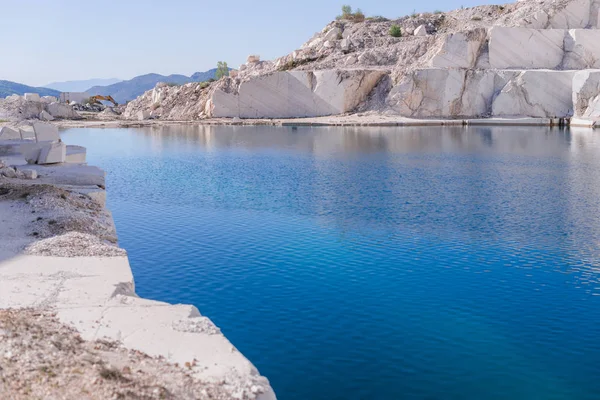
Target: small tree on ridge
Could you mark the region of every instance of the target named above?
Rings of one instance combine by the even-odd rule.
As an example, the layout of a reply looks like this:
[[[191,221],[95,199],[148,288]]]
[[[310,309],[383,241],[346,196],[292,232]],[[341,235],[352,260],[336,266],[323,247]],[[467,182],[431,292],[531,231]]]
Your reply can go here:
[[[217,80],[229,75],[229,69],[227,63],[223,61],[219,61],[217,64],[217,70],[215,74],[215,76]]]

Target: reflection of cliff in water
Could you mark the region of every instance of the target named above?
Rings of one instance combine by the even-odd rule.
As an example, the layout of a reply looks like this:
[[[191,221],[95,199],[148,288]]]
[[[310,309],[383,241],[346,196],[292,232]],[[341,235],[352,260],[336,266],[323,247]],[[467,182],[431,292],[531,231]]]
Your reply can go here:
[[[535,127],[404,127],[400,128],[386,127],[313,127],[228,126],[168,125],[135,129],[137,132],[154,137],[156,146],[188,146],[192,145],[213,148],[282,149],[292,151],[306,151],[318,154],[331,154],[385,152],[397,153],[416,152],[476,152],[492,149],[496,152],[519,154],[530,156],[541,155],[557,155],[571,145],[572,131],[557,128]],[[576,131],[578,146],[586,146],[593,136],[592,131]]]
[[[338,227],[353,227],[355,220],[370,221],[377,227],[385,216],[386,228],[433,231],[445,235],[465,235],[490,239],[515,235],[514,225],[526,220],[514,241],[546,231],[551,238],[556,230],[564,231],[575,224],[579,233],[582,226],[600,240],[600,210],[593,199],[600,198],[600,184],[594,171],[600,170],[600,142],[592,131],[583,131],[529,127],[483,127],[337,128],[206,126],[165,126],[134,130],[150,139],[152,148],[173,153],[226,150],[236,152],[252,151],[253,156],[261,154],[259,163],[255,157],[243,168],[218,158],[203,166],[212,178],[203,183],[215,201],[258,210],[278,208],[285,203],[286,212],[314,217]],[[224,193],[219,189],[224,181],[238,190]],[[441,206],[424,200],[432,198],[445,199]],[[543,210],[557,206],[562,212],[550,214]],[[534,198],[530,197],[533,190],[538,195]]]

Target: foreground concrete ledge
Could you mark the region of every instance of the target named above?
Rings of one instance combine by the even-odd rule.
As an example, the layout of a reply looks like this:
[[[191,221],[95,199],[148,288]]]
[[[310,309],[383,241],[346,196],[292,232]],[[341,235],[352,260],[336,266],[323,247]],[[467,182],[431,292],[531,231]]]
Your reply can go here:
[[[152,356],[162,356],[168,361],[182,366],[189,365],[194,375],[202,380],[230,385],[233,393],[234,388],[243,388],[250,393],[252,387],[263,394],[256,398],[273,400],[275,396],[266,379],[260,377],[255,367],[232,345],[214,324],[192,305],[174,305],[140,298],[135,295],[133,278],[127,257],[60,257],[19,255],[0,262],[0,308],[49,308],[55,310],[59,320],[76,328],[85,341],[106,338],[121,341],[125,347],[137,350]]]

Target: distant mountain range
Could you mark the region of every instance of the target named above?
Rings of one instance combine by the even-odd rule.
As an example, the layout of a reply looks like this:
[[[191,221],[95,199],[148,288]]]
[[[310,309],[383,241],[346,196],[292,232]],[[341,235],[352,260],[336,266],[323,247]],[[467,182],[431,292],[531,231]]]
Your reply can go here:
[[[215,77],[216,68],[203,72],[197,72],[190,76],[180,75],[175,74],[167,76],[152,73],[150,74],[138,76],[132,79],[105,86],[94,86],[85,90],[91,95],[110,95],[119,103],[124,103],[134,99],[141,95],[145,92],[152,89],[157,83],[162,82],[180,85],[191,82],[201,82]]]
[[[109,78],[107,79],[96,79],[80,80],[60,82],[55,82],[45,85],[44,87],[60,91],[61,92],[83,92],[90,88],[94,86],[102,86],[111,85],[122,81],[121,79],[113,78]]]
[[[179,85],[191,82],[200,82],[208,80],[215,77],[217,68],[202,72],[196,72],[189,77],[184,75],[179,75],[175,74],[167,76],[153,73],[139,76],[129,80],[121,81],[115,78],[109,79],[95,79],[75,81],[57,82],[46,85],[46,87],[33,87],[9,81],[0,80],[0,99],[13,94],[37,93],[41,96],[49,95],[58,97],[61,92],[86,92],[92,95],[110,95],[119,103],[124,103],[136,98],[145,92],[152,89],[157,83],[162,82]]]
[[[15,94],[22,95],[25,93],[37,93],[41,96],[59,96],[60,92],[56,90],[40,87],[33,87],[18,83],[4,80],[0,80],[0,98],[4,98],[11,95]]]

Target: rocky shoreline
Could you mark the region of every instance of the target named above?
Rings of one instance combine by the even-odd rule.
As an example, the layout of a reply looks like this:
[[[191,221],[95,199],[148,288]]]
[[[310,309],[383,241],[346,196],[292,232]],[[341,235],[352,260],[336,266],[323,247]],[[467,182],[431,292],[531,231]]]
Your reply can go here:
[[[149,381],[156,381],[147,398],[275,399],[275,395],[268,382],[256,369],[226,338],[215,325],[192,305],[175,305],[139,298],[135,293],[133,278],[126,252],[119,247],[111,214],[105,207],[104,172],[98,168],[79,163],[27,164],[23,150],[40,143],[35,140],[0,140],[0,158],[7,173],[0,174],[0,336],[10,338],[0,341],[0,398],[28,398],[33,395],[46,396],[69,395],[73,398],[102,398],[105,393],[118,394],[129,388],[136,394],[145,394]],[[42,334],[45,330],[69,332],[51,353],[41,353],[31,350],[49,351],[49,346],[29,337],[33,325]],[[65,346],[73,346],[75,359],[99,345],[105,354],[97,363],[83,362],[75,366],[68,357],[55,357],[65,353]],[[36,171],[36,179],[26,179],[15,173],[25,168]],[[118,371],[116,381],[99,373],[103,369]],[[32,377],[28,382],[13,380],[20,374]],[[138,352],[135,360],[126,360],[131,351]],[[142,362],[146,365],[138,375],[136,368]],[[31,373],[32,362],[40,368]],[[81,386],[82,378],[92,379]],[[29,360],[36,353],[41,359]]]

